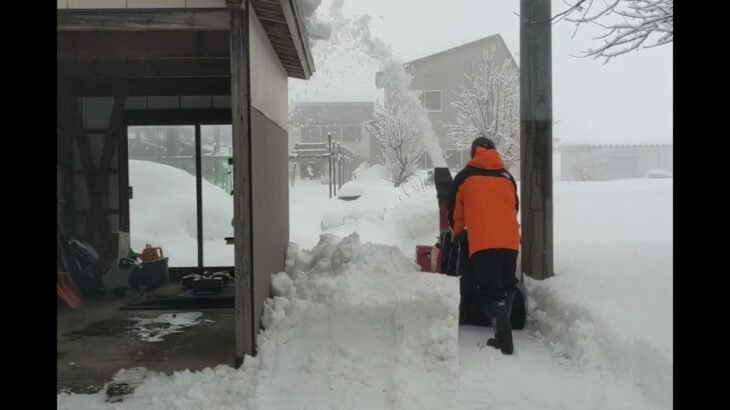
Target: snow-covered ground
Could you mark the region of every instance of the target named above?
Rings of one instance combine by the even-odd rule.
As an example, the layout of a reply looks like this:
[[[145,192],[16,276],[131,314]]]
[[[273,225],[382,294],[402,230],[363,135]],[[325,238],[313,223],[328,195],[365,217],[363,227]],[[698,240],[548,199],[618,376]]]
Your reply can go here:
[[[291,242],[285,271],[272,276],[273,299],[267,300],[257,358],[247,358],[241,370],[223,366],[195,373],[181,372],[171,375],[149,374],[133,395],[121,403],[104,404],[104,395],[58,395],[58,408],[293,409],[453,408],[464,409],[645,409],[672,408],[672,179],[651,179],[604,182],[560,183],[555,184],[555,277],[541,282],[527,280],[530,305],[528,329],[515,332],[515,355],[505,356],[484,344],[492,329],[457,325],[458,283],[454,278],[420,272],[414,263],[415,245],[435,243],[438,219],[434,190],[415,181],[397,190],[380,178],[382,169],[360,170],[355,190],[363,196],[353,202],[328,198],[328,186],[298,180],[291,189]]]

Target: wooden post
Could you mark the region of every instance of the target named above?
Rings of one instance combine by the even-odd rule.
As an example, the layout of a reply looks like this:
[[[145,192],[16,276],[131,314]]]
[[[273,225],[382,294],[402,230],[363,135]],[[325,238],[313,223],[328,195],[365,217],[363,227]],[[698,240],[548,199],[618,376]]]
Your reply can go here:
[[[540,280],[553,276],[553,218],[552,195],[552,93],[551,52],[551,0],[521,0],[520,53],[520,99],[521,121],[520,155],[521,219],[522,236],[521,247],[521,273]]]
[[[233,161],[234,223],[234,263],[236,288],[235,293],[235,367],[242,366],[245,354],[254,354],[253,308],[252,279],[252,248],[251,159],[250,108],[248,44],[248,0],[227,0],[231,18],[230,37],[231,89],[232,129]]]
[[[329,179],[328,177],[329,185],[329,198],[332,198],[333,194],[332,190],[333,184],[333,159],[332,155],[333,151],[332,142],[331,132],[328,132],[328,138],[329,154],[330,154],[328,158],[329,174]]]
[[[197,265],[199,273],[203,274],[203,232],[204,228],[203,223],[203,203],[202,182],[203,178],[202,159],[202,143],[201,128],[200,124],[195,124],[194,147],[195,162],[196,176],[196,214],[197,236]]]
[[[339,143],[338,144],[338,163],[339,161],[338,167],[339,187],[341,190],[343,183],[344,176],[343,167],[344,162],[343,157],[342,150],[342,146],[341,142]]]

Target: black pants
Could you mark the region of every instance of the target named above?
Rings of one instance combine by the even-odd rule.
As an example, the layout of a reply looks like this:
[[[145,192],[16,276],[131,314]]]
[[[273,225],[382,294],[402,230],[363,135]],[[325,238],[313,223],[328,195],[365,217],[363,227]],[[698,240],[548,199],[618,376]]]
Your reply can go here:
[[[518,251],[509,249],[489,249],[476,252],[470,257],[475,279],[478,287],[478,291],[480,299],[485,307],[495,301],[504,300],[506,296],[506,291],[516,289],[517,282],[516,273]]]

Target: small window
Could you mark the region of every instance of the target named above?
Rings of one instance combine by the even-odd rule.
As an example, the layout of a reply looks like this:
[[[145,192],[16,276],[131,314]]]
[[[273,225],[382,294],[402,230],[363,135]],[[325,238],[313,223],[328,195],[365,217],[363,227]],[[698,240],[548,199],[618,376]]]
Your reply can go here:
[[[181,108],[189,108],[193,109],[206,108],[210,108],[212,104],[212,100],[211,96],[181,96]]]
[[[301,127],[301,141],[305,143],[322,142],[322,136],[320,127],[313,127]]]
[[[427,91],[422,91],[421,100],[427,112],[442,112],[442,95],[441,91],[437,90],[425,90]]]
[[[342,140],[348,142],[360,142],[362,139],[362,127],[358,125],[356,126],[344,126],[342,129]]]
[[[224,95],[220,96],[213,96],[212,98],[212,102],[213,108],[231,108],[231,102],[230,95]]]
[[[125,102],[125,109],[147,109],[147,98],[144,96],[134,96],[132,97],[126,97]]]
[[[153,109],[179,109],[179,96],[148,96],[148,108]]]

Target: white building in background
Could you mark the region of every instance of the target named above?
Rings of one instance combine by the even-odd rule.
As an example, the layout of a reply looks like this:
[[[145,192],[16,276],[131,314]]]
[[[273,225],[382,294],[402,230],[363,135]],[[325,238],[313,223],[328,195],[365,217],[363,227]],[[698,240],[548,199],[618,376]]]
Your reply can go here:
[[[563,143],[558,149],[560,153],[560,179],[564,181],[600,181],[631,178],[643,178],[649,174],[660,175],[658,174],[671,175],[673,171],[673,146],[668,143],[639,143],[635,144],[625,143]]]
[[[368,134],[362,125],[366,121],[374,120],[374,102],[363,101],[365,102],[314,102],[294,103],[290,124],[292,131],[292,137],[290,141],[290,151],[294,148],[295,143],[328,143],[328,135],[332,135],[332,141],[341,143],[346,146],[356,154],[359,160],[375,162],[380,151],[377,141]]]

